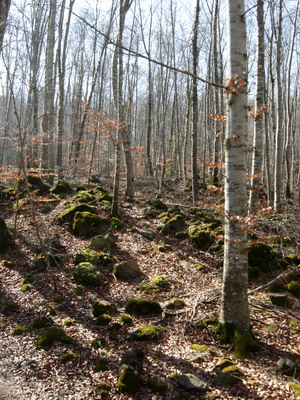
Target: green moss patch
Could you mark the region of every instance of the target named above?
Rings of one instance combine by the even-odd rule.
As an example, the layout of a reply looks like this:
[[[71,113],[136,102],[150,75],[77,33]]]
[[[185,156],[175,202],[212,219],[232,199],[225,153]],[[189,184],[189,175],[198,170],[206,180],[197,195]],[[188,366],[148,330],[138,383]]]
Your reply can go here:
[[[68,343],[72,343],[73,339],[66,335],[66,334],[63,330],[53,327],[47,329],[43,335],[38,339],[34,343],[36,347],[47,347],[51,346],[56,342]]]
[[[76,253],[73,260],[74,264],[77,265],[83,262],[88,262],[96,266],[98,263],[98,258],[97,254],[93,251],[88,249],[84,249]]]
[[[12,335],[15,336],[20,336],[25,334],[29,332],[29,328],[24,326],[18,326],[14,328]]]
[[[32,327],[35,329],[39,329],[43,328],[48,327],[54,324],[54,322],[52,318],[50,317],[44,316],[42,317],[41,317],[34,319],[32,323]]]
[[[19,305],[17,303],[13,302],[4,302],[0,303],[0,308],[3,314],[9,314],[15,312],[19,310]]]
[[[73,189],[72,188],[68,182],[64,181],[58,181],[55,186],[51,189],[51,193],[58,195],[70,195],[74,193]]]
[[[74,233],[80,236],[91,236],[99,231],[102,226],[110,223],[110,220],[107,218],[101,217],[94,213],[88,212],[90,211],[85,211],[81,212],[77,211],[74,216],[72,228]]]
[[[165,330],[162,327],[149,324],[146,324],[141,326],[131,333],[130,338],[132,340],[141,341],[156,340],[160,338],[163,334]]]
[[[177,214],[169,218],[168,216],[164,218],[163,219],[164,224],[161,228],[161,233],[165,235],[171,233],[171,232],[175,232],[182,231],[185,226],[185,217],[181,214]]]
[[[97,196],[90,191],[86,190],[79,190],[76,195],[73,199],[74,202],[79,203],[87,203],[89,204],[94,203],[94,204],[98,201]]]
[[[300,285],[299,283],[295,281],[291,281],[287,286],[287,290],[294,296],[298,298],[300,298]]]
[[[126,364],[122,364],[119,369],[119,374],[117,384],[117,388],[123,393],[133,394],[137,392],[140,381],[140,374],[138,370],[132,366]]]
[[[101,358],[96,359],[95,364],[95,371],[100,372],[108,370],[109,363],[107,359],[103,357],[99,357]]]
[[[77,360],[79,359],[79,355],[71,351],[66,351],[68,352],[63,353],[61,357],[61,362],[64,363],[65,363]]]
[[[185,308],[186,304],[182,299],[175,297],[171,299],[166,303],[166,309],[173,310]]]
[[[264,243],[250,242],[248,245],[248,263],[250,267],[259,267],[263,272],[268,272],[276,267],[276,262],[277,258],[275,254],[270,246]]]
[[[27,293],[25,292],[31,291],[32,288],[30,284],[23,284],[21,287],[21,292],[23,293]]]
[[[96,210],[96,208],[87,204],[83,203],[84,204],[70,205],[65,209],[57,214],[56,217],[56,221],[60,224],[68,223],[71,224],[76,213],[77,212],[89,212],[94,214]]]
[[[147,387],[154,393],[162,394],[166,392],[168,387],[167,383],[164,382],[160,380],[153,378],[151,379],[149,379],[147,383]]]
[[[125,312],[130,314],[134,314],[140,316],[156,315],[160,315],[163,311],[162,308],[159,303],[153,300],[141,298],[131,298],[133,299],[129,299],[125,306]]]
[[[87,286],[97,286],[101,284],[102,280],[100,272],[96,266],[88,262],[81,262],[83,263],[78,264],[72,273],[73,279],[76,283],[81,284]]]
[[[102,314],[98,316],[96,320],[96,324],[102,326],[108,325],[112,320],[112,317],[110,315],[106,314]]]
[[[289,382],[288,384],[293,391],[294,395],[296,398],[300,397],[300,385],[293,382]]]
[[[109,383],[105,382],[101,382],[99,383],[98,383],[97,387],[97,391],[101,396],[105,396],[108,395],[111,389],[111,387]]]
[[[193,246],[197,249],[202,250],[204,251],[209,249],[209,247],[213,244],[214,240],[213,236],[211,232],[206,225],[200,225],[196,224],[198,225],[191,225],[188,229],[188,234]]]
[[[111,315],[116,313],[116,307],[114,303],[109,302],[105,300],[99,300],[93,304],[93,316],[97,318],[98,317],[104,314],[108,314]]]
[[[188,346],[190,347],[190,349],[194,350],[199,353],[205,353],[209,351],[209,346],[206,345],[192,344]]]
[[[165,289],[170,287],[170,283],[162,276],[161,275],[157,276],[152,279],[152,282],[156,287],[160,288]]]

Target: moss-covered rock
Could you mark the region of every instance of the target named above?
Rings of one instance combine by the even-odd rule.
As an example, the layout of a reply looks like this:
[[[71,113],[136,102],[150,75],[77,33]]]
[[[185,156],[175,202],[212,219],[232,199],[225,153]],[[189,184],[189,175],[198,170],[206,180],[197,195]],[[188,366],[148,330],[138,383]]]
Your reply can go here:
[[[164,222],[164,224],[161,228],[161,233],[165,235],[171,233],[171,232],[175,232],[182,231],[185,226],[185,217],[181,214],[176,214],[170,218],[166,217],[163,222]]]
[[[107,359],[103,357],[99,357],[95,362],[95,371],[100,372],[102,372],[108,370],[109,363]]]
[[[77,265],[83,262],[88,262],[96,266],[98,263],[98,258],[97,254],[93,251],[88,249],[83,249],[85,250],[78,251],[75,255],[73,259],[74,264]]]
[[[196,322],[196,327],[200,329],[201,330],[209,329],[210,326],[213,330],[217,329],[218,325],[219,325],[219,321],[217,319],[211,318],[206,318],[204,319],[203,319],[197,323]]]
[[[17,303],[13,302],[4,302],[0,303],[0,308],[3,314],[9,314],[18,311],[20,307],[19,306]]]
[[[266,291],[276,293],[284,292],[286,289],[286,285],[281,281],[277,281],[273,283],[266,287]]]
[[[34,343],[36,347],[47,347],[52,345],[56,342],[67,343],[72,343],[73,339],[66,335],[66,334],[63,330],[53,327],[47,329],[43,335],[38,339]]]
[[[166,309],[171,310],[181,309],[185,307],[186,305],[185,301],[179,298],[175,297],[171,298],[166,304]]]
[[[298,384],[294,382],[289,382],[288,384],[293,391],[294,395],[296,398],[300,397],[300,384]]]
[[[77,203],[81,203],[96,204],[97,200],[97,196],[90,191],[86,190],[79,190],[76,195],[73,199],[74,202]]]
[[[284,307],[289,307],[290,303],[290,302],[286,294],[282,293],[270,293],[269,296],[270,299],[272,304],[277,306]]]
[[[37,318],[33,320],[32,325],[33,328],[36,329],[41,329],[47,327],[48,327],[54,324],[54,322],[52,318],[47,316],[43,316],[38,318]]]
[[[159,303],[153,300],[141,298],[132,298],[127,301],[127,302],[125,306],[125,312],[129,313],[130,314],[134,314],[140,316],[156,315],[160,315],[163,311],[162,308]]]
[[[88,262],[84,262],[77,265],[72,274],[73,278],[73,279],[76,283],[81,284],[87,286],[97,286],[101,284],[102,282],[101,274],[97,267],[94,265]]]
[[[130,334],[130,338],[131,340],[140,341],[158,340],[163,334],[165,330],[162,327],[149,324],[146,324],[141,326],[135,330]]]
[[[21,292],[24,293],[29,292],[27,291],[31,291],[32,288],[30,284],[22,284],[21,288]]]
[[[58,195],[70,195],[74,193],[73,189],[72,188],[68,182],[64,181],[58,181],[55,186],[51,189],[51,193]]]
[[[20,336],[25,334],[29,332],[29,328],[24,326],[19,326],[15,327],[12,334],[14,335],[12,336]]]
[[[202,250],[204,251],[209,249],[209,247],[213,244],[214,240],[214,238],[211,232],[206,225],[200,225],[196,224],[198,225],[193,225],[189,226],[188,231],[189,237],[191,241],[193,246],[197,249]]]
[[[111,233],[108,233],[104,235],[98,235],[92,238],[91,241],[90,247],[94,250],[101,250],[108,249],[116,244],[117,240],[117,236]]]
[[[63,353],[61,357],[61,362],[64,363],[65,363],[77,360],[79,359],[79,355],[78,354],[71,351],[66,351],[68,352]]]
[[[167,250],[167,248],[165,246],[161,245],[157,245],[156,248],[159,252],[166,252]]]
[[[142,371],[143,366],[142,364],[144,356],[144,352],[139,348],[130,348],[126,350],[125,350],[123,354],[122,353],[121,364],[123,364],[130,365],[137,369],[137,370]]]
[[[122,314],[124,315],[121,315],[119,319],[119,323],[122,325],[129,325],[129,326],[133,324],[133,319],[130,315],[126,314]]]
[[[99,383],[98,383],[97,387],[97,391],[101,396],[105,396],[108,395],[111,389],[111,387],[109,383],[107,382],[101,382]]]
[[[77,296],[81,296],[84,292],[84,286],[80,284],[78,285],[76,285],[73,289],[73,293]]]
[[[108,325],[112,320],[112,317],[110,315],[106,314],[102,314],[98,316],[95,322],[97,325],[104,326]]]
[[[291,254],[290,254],[285,257],[285,261],[286,261],[290,264],[300,265],[300,255],[298,254],[293,253]]]
[[[156,276],[152,279],[152,283],[157,287],[161,289],[165,289],[170,287],[171,286],[170,284],[163,276],[159,275],[157,276]]]
[[[110,340],[117,340],[118,338],[118,333],[122,326],[119,322],[115,322],[110,326],[109,335]]]
[[[159,380],[155,378],[150,378],[147,383],[147,387],[154,393],[162,394],[166,392],[168,387],[167,383],[163,381]]]
[[[100,228],[110,223],[110,219],[102,217],[88,211],[77,211],[74,216],[72,227],[74,233],[80,236],[91,236],[99,231]]]
[[[125,281],[130,281],[137,278],[141,276],[141,271],[137,262],[133,260],[127,260],[129,261],[124,261],[115,265],[114,268],[114,275],[115,275],[117,279]]]
[[[116,217],[112,217],[111,222],[111,226],[112,224],[113,229],[118,230],[124,229],[125,225],[120,219]]]
[[[56,219],[57,223],[62,224],[66,223],[71,224],[72,224],[76,212],[89,212],[93,214],[96,212],[96,208],[93,206],[83,203],[84,204],[71,205],[58,213],[56,216]]]
[[[151,199],[146,202],[146,206],[151,207],[156,210],[167,211],[168,209],[167,205],[163,203],[160,199]]]
[[[53,267],[59,266],[60,260],[59,256],[49,253],[45,254],[41,253],[32,261],[31,268],[36,272],[42,272],[46,270],[48,266]]]
[[[29,188],[30,191],[42,196],[48,194],[50,191],[50,186],[45,183],[41,179],[36,173],[32,172],[27,175],[28,184]],[[25,179],[27,179],[23,176],[18,180],[16,185],[15,188],[19,193],[21,193],[26,190],[26,184]]]
[[[105,300],[99,300],[92,305],[93,310],[92,312],[94,317],[96,317],[96,318],[104,314],[107,314],[112,315],[116,313],[116,307],[114,303],[109,302]]]
[[[3,262],[3,266],[8,269],[13,269],[14,267],[14,266],[13,262],[12,262],[8,260],[4,260]],[[25,283],[27,282],[22,282]]]
[[[250,267],[259,267],[263,271],[268,272],[276,267],[276,262],[277,258],[275,254],[270,246],[264,243],[256,242],[250,242],[248,245],[248,263]]]
[[[107,190],[100,186],[98,186],[91,192],[95,194],[98,200],[98,201],[103,202],[107,202],[111,203],[113,199],[113,194]]]
[[[3,254],[7,248],[11,240],[11,235],[10,235],[5,222],[3,218],[0,217],[0,254]]]
[[[174,235],[176,239],[184,240],[188,238],[188,232],[184,231],[178,231],[177,233],[176,231]]]
[[[192,344],[188,346],[191,347],[189,348],[197,352],[198,353],[205,353],[209,351],[209,346],[206,345]]]
[[[119,374],[117,384],[117,388],[123,393],[133,394],[137,392],[140,381],[140,373],[137,369],[130,365],[124,364],[122,364],[119,369]]]
[[[299,283],[295,281],[291,281],[291,282],[287,284],[287,290],[294,296],[298,298],[300,298],[300,285]]]

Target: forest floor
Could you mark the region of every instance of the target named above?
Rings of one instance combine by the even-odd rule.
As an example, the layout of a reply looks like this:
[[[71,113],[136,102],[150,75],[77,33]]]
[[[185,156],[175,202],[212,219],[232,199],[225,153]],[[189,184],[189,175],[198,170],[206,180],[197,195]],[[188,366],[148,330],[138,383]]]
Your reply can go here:
[[[85,287],[81,296],[74,293],[75,283],[71,280],[70,271],[74,266],[72,261],[75,254],[89,246],[91,240],[74,236],[67,227],[55,224],[55,215],[69,199],[51,202],[47,213],[41,212],[43,207],[36,206],[33,216],[31,211],[21,210],[16,216],[10,204],[2,206],[2,214],[9,228],[15,227],[14,244],[1,256],[0,271],[0,299],[2,307],[0,314],[0,399],[44,399],[83,400],[104,398],[97,391],[97,386],[101,381],[112,385],[107,399],[134,399],[138,400],[159,399],[292,399],[296,397],[289,383],[299,384],[299,375],[289,376],[279,373],[277,363],[280,358],[287,358],[300,366],[300,300],[288,293],[291,303],[289,308],[273,306],[265,289],[258,290],[249,295],[253,332],[261,348],[259,352],[247,354],[244,359],[234,359],[231,345],[221,343],[212,328],[198,329],[197,322],[207,318],[218,319],[222,284],[222,251],[213,252],[196,250],[188,239],[181,240],[169,235],[161,236],[157,228],[161,223],[158,217],[144,218],[144,202],[157,193],[149,187],[141,188],[135,203],[122,202],[120,216],[125,226],[113,233],[117,236],[117,244],[111,251],[116,263],[126,260],[137,260],[144,278],[128,282],[117,280],[113,274],[111,267],[100,267],[104,283],[96,288]],[[155,300],[163,305],[174,296],[185,301],[184,309],[167,312],[158,317],[133,317],[133,326],[122,326],[114,338],[109,334],[112,323],[118,321],[128,298],[141,296]],[[260,238],[278,235],[282,240],[282,253],[299,252],[299,211],[291,206],[274,221],[264,222],[262,216],[255,224]],[[131,347],[140,348],[144,354],[139,390],[133,395],[121,393],[116,386],[122,354]],[[42,237],[55,237],[59,239],[61,261],[58,265],[36,273],[32,272],[32,263],[40,248],[36,233],[37,225]],[[35,318],[50,315],[56,327],[63,329],[74,341],[70,343],[55,342],[51,347],[35,347],[35,341],[43,334],[43,329],[32,328]],[[235,385],[223,386],[216,383],[216,363],[225,358],[232,360],[240,370],[240,380]],[[96,326],[92,311],[92,304],[98,299],[104,299],[115,304],[118,311],[108,326]],[[133,342],[128,336],[133,329],[144,323],[158,324],[166,329],[162,337],[157,341]],[[207,384],[207,392],[201,393],[184,391],[174,377],[191,372]],[[190,195],[180,187],[169,186],[160,197],[163,202],[190,205]],[[278,270],[268,273],[262,273],[255,279],[250,279],[249,290],[253,290],[270,281],[284,271]],[[153,393],[147,384],[150,378],[156,378],[168,384],[165,393]],[[211,207],[219,201],[220,194],[208,191],[199,207]],[[148,284],[155,276],[163,276],[170,285],[162,290],[156,290]],[[95,371],[95,362],[101,356],[108,361],[107,371]],[[33,274],[34,278],[26,292],[21,290],[25,278]],[[17,303],[17,308],[10,313],[3,312],[3,305],[9,303]],[[25,335],[12,335],[17,326],[29,327]],[[71,351],[78,356],[66,362],[61,361],[63,354]],[[205,345],[201,354],[190,348],[191,344]],[[153,232],[152,240],[141,235],[141,230]],[[295,266],[289,265],[282,280],[291,272],[295,272]],[[96,339],[101,339],[102,347],[90,346]],[[12,261],[9,269],[3,260]],[[199,270],[199,263],[205,268]]]

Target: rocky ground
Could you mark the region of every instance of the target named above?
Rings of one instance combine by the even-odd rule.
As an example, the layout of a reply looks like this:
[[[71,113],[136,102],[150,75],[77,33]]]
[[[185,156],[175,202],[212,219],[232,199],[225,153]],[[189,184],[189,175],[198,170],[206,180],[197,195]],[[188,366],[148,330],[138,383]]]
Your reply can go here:
[[[191,211],[187,199],[189,194],[180,188],[166,190],[161,199],[168,208],[162,211],[144,202],[154,194],[149,188],[139,193],[135,202],[121,201],[120,220],[102,221],[93,234],[112,234],[116,239],[103,258],[103,249],[91,250],[91,236],[82,223],[75,234],[67,221],[57,221],[57,215],[65,211],[66,202],[74,204],[74,194],[69,194],[64,200],[54,196],[33,197],[33,208],[24,202],[12,208],[12,198],[2,204],[2,212],[13,239],[1,257],[0,308],[0,399],[7,399],[141,399],[292,399],[299,395],[300,359],[300,313],[297,286],[291,282],[299,283],[299,212],[291,206],[283,215],[275,216],[265,210],[252,223],[252,240],[271,249],[271,260],[252,263],[250,272],[249,297],[254,335],[260,347],[260,352],[249,353],[242,359],[235,359],[231,345],[221,343],[214,329],[219,313],[222,273],[222,228],[218,223],[210,227],[212,236],[203,235],[197,240],[192,225],[205,226],[221,219],[218,194],[206,193],[205,200],[198,204],[198,210]],[[89,272],[102,279],[95,287],[76,274],[76,254],[87,250],[98,259],[96,270]],[[128,302],[131,298],[145,299],[158,302],[161,312],[131,312]],[[128,374],[133,382],[138,381],[135,393],[128,393],[120,383],[121,365],[130,365]],[[163,328],[159,335],[152,333],[151,340],[140,341],[132,334],[145,325]],[[137,274],[126,278],[119,276],[116,267],[125,261],[133,261]],[[95,214],[108,219],[108,200],[89,203],[96,207]],[[56,260],[37,261],[37,256],[46,248],[52,248]],[[100,320],[95,314],[95,304],[101,300],[113,306],[101,314]],[[37,341],[53,328],[59,333],[51,343],[42,344]],[[273,305],[270,299],[270,292],[276,292],[277,301],[284,301],[283,306]],[[282,274],[275,286],[257,289]],[[173,308],[169,301],[174,298],[178,301]],[[182,205],[174,210],[174,203]]]

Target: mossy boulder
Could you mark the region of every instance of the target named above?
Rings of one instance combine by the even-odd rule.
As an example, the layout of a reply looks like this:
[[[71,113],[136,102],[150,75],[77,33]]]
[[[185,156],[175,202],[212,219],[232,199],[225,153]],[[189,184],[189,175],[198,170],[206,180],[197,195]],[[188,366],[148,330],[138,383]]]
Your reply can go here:
[[[50,191],[50,186],[41,180],[41,179],[37,174],[33,173],[29,173],[26,178],[23,176],[18,180],[16,186],[15,184],[15,189],[19,192],[23,193],[26,189],[26,180],[27,178],[28,182],[29,189],[32,193],[33,191],[37,194],[42,196],[48,194]]]
[[[266,291],[276,293],[284,292],[287,289],[285,284],[281,281],[277,281],[273,283],[266,287]]]
[[[47,329],[43,335],[38,339],[34,343],[36,347],[47,347],[52,346],[55,342],[68,343],[72,343],[73,339],[68,336],[63,330],[53,327]]]
[[[129,261],[124,261],[115,265],[114,267],[114,271],[113,272],[117,279],[125,281],[130,281],[137,278],[141,276],[141,271],[137,262],[133,260],[127,260]]]
[[[165,204],[159,199],[151,199],[146,202],[146,206],[151,207],[156,210],[166,211],[168,210],[168,206]]]
[[[93,316],[97,318],[98,317],[104,314],[108,314],[111,315],[115,314],[117,310],[115,304],[107,301],[105,300],[99,300],[92,305],[93,311]]]
[[[3,254],[7,248],[11,240],[11,236],[9,232],[5,222],[3,218],[0,217],[0,254]]]
[[[165,235],[171,233],[171,232],[175,232],[182,231],[185,226],[185,217],[181,214],[177,214],[168,219],[168,217],[164,219],[164,224],[161,228],[161,233]]]
[[[3,302],[1,303],[0,304],[0,308],[3,314],[8,314],[19,311],[20,308],[18,304],[14,302]]]
[[[276,269],[276,264],[277,258],[275,254],[270,246],[264,243],[250,242],[248,245],[248,263],[250,267],[259,267],[261,271],[268,272],[273,269]]]
[[[117,388],[123,393],[133,394],[137,392],[140,381],[140,373],[137,369],[130,365],[124,364],[122,364],[119,369],[119,374],[117,384]]]
[[[132,298],[127,301],[127,302],[125,306],[125,312],[130,314],[134,314],[140,316],[156,315],[160,315],[163,311],[162,308],[159,303],[153,300],[141,298]]]
[[[201,330],[205,330],[211,328],[212,330],[216,330],[219,324],[219,322],[217,319],[211,318],[204,318],[196,324],[196,327],[200,329]]]
[[[300,397],[300,384],[298,384],[294,382],[290,382],[288,383],[289,387],[293,390],[294,395],[296,398]]]
[[[109,393],[111,389],[111,385],[107,382],[100,382],[99,384],[98,382],[97,388],[97,392],[102,396],[107,396]]]
[[[292,253],[294,254],[290,254],[285,257],[285,261],[286,261],[290,264],[300,265],[300,255],[298,254],[296,254]]]
[[[102,187],[102,186],[98,186],[91,192],[95,194],[98,200],[98,201],[103,202],[107,202],[111,203],[113,199],[113,194],[107,190]]]
[[[76,195],[73,199],[74,202],[77,203],[85,203],[92,204],[90,203],[96,204],[97,200],[97,199],[96,195],[87,190],[79,190]]]
[[[25,334],[29,332],[29,328],[24,326],[19,326],[15,327],[12,334],[14,335],[12,336],[20,336]]]
[[[63,353],[61,357],[61,361],[62,363],[66,363],[77,360],[79,359],[79,355],[78,354],[71,351],[66,351],[68,352]]]
[[[93,206],[83,203],[84,204],[70,205],[56,215],[56,219],[57,223],[62,224],[66,223],[71,224],[72,224],[76,212],[89,212],[93,214],[96,212],[96,208]]]
[[[43,316],[38,318],[37,318],[33,320],[32,325],[33,328],[36,329],[41,329],[47,327],[48,327],[54,324],[54,322],[52,318],[47,316]]]
[[[208,228],[207,226],[198,224],[197,225],[193,225],[189,226],[188,231],[189,237],[193,246],[197,249],[202,250],[204,251],[209,249],[209,247],[213,244],[214,240],[213,234],[211,232]]]
[[[83,249],[85,250],[78,251],[75,255],[73,259],[74,264],[77,265],[83,262],[88,262],[96,266],[98,263],[98,258],[97,254],[93,251],[88,249]]]
[[[161,395],[167,391],[168,386],[166,382],[160,380],[155,378],[150,378],[147,383],[147,387],[154,393],[161,394]]]
[[[237,384],[242,382],[241,378],[242,374],[239,370],[237,365],[232,361],[229,359],[226,358],[222,359],[215,365],[214,370],[216,372],[216,376],[214,378],[214,383],[220,386],[233,386]]]
[[[117,236],[111,233],[108,233],[104,235],[98,235],[92,238],[91,241],[90,247],[94,250],[101,250],[108,249],[116,244],[117,240]]]
[[[32,287],[30,284],[22,284],[21,288],[21,292],[24,293],[29,292],[27,291],[31,291]]]
[[[300,298],[300,286],[299,282],[293,281],[292,281],[286,285],[287,289],[294,297]]]
[[[157,276],[156,276],[152,279],[152,283],[156,286],[155,287],[162,289],[166,289],[170,287],[171,286],[170,284],[163,276],[159,275]]]
[[[290,302],[286,294],[282,293],[270,293],[269,296],[270,299],[272,304],[277,306],[284,307],[289,307],[290,303]]]
[[[112,320],[112,317],[110,315],[106,314],[102,314],[98,316],[95,322],[97,326],[98,325],[101,326],[105,326],[109,324]]]
[[[142,364],[144,356],[144,354],[142,350],[138,348],[129,348],[122,354],[121,363],[122,364],[130,365],[137,369],[138,370],[142,371]]]
[[[108,218],[102,217],[88,211],[77,211],[74,216],[72,228],[74,233],[80,236],[90,236],[96,233],[104,224],[104,226],[110,223],[110,221]]]
[[[118,338],[118,333],[122,326],[119,322],[115,322],[110,326],[109,335],[110,340],[117,340]]]
[[[188,346],[191,347],[189,348],[197,352],[198,353],[207,353],[209,350],[209,346],[206,345],[192,344]]]
[[[75,192],[74,191],[68,182],[64,181],[58,181],[55,185],[51,190],[51,193],[58,195],[71,195]]]
[[[73,279],[76,283],[81,284],[87,286],[97,286],[101,284],[102,282],[101,274],[97,267],[94,265],[88,262],[84,262],[77,265],[72,273]]]
[[[179,298],[175,297],[171,299],[166,303],[166,309],[171,310],[181,309],[185,307],[186,305],[185,301]]]
[[[163,334],[165,330],[165,329],[159,326],[148,324],[146,324],[139,327],[130,334],[130,338],[131,340],[140,341],[145,341],[156,340],[160,338]]]

